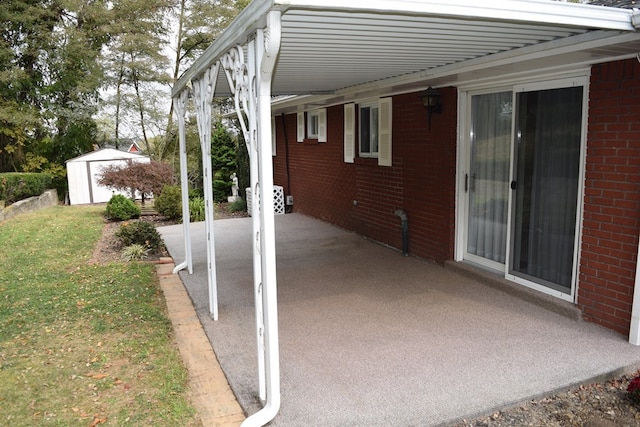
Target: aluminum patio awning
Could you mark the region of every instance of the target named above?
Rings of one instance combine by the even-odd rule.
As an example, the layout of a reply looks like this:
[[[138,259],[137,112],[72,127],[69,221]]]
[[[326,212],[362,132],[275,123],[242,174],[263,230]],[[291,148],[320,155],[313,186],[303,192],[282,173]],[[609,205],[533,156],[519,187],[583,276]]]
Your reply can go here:
[[[640,11],[546,0],[307,0],[254,0],[182,76],[172,90],[179,126],[185,236],[189,235],[187,190],[186,186],[185,105],[191,94],[196,104],[206,190],[210,190],[213,172],[210,159],[212,97],[233,96],[247,147],[250,152],[254,248],[253,260],[258,360],[259,396],[266,406],[246,420],[244,426],[264,425],[275,417],[280,407],[279,359],[273,194],[273,169],[271,153],[271,118],[273,114],[344,103],[354,99],[422,90],[426,87],[498,82],[507,77],[511,79],[532,77],[544,70],[558,73],[597,63],[630,57],[640,53]],[[210,313],[217,320],[217,293],[212,194],[205,194]],[[175,268],[191,268],[189,240],[185,240],[186,261]],[[305,95],[302,105],[300,97],[272,100],[277,95]]]
[[[593,63],[640,52],[640,37],[634,25],[638,26],[638,11],[545,0],[458,1],[376,0],[372,1],[300,0],[253,1],[182,77],[174,88],[174,94],[232,46],[245,44],[258,29],[265,27],[267,11],[275,10],[281,11],[281,45],[272,83],[272,95],[295,95],[322,94],[337,97],[374,90],[383,83],[407,91],[424,87],[426,81],[433,86],[457,84],[469,80],[507,74],[512,75],[525,74],[533,69],[565,67]],[[231,96],[231,91],[225,78],[219,78],[215,96]]]

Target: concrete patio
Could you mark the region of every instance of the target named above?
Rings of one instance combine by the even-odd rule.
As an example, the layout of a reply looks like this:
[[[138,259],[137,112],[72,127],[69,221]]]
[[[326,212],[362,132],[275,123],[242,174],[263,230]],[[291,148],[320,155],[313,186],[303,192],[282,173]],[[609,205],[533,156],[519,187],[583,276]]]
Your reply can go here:
[[[553,311],[461,272],[407,256],[341,229],[299,214],[276,216],[282,408],[270,426],[417,426],[445,425],[575,385],[640,368],[640,348],[630,345],[625,337],[591,324],[557,313],[565,309]],[[194,259],[194,274],[180,273],[201,322],[238,401],[249,415],[260,409],[257,394],[257,377],[252,280],[251,218],[214,221],[219,299],[219,321],[213,322],[208,314],[204,223],[191,224]],[[159,229],[176,264],[184,259],[182,224]]]

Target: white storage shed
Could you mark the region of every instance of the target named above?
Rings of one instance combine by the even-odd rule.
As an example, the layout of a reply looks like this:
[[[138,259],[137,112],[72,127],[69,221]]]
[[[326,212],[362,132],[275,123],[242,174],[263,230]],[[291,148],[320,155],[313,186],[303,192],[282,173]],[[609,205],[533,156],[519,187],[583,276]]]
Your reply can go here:
[[[69,201],[70,205],[97,203],[101,203],[109,201],[113,194],[126,194],[97,184],[98,176],[105,167],[124,162],[128,160],[149,163],[151,158],[139,154],[131,153],[109,148],[94,151],[69,160],[66,163],[69,192]]]

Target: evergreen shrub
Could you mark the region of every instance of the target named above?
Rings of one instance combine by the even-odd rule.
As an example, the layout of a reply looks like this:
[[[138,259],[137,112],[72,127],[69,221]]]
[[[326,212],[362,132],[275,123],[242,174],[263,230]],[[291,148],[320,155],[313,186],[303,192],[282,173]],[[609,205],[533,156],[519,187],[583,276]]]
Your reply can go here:
[[[233,202],[228,205],[228,211],[233,213],[238,212],[243,212],[247,210],[247,205],[245,200],[241,199]]]
[[[176,185],[165,185],[159,195],[154,199],[154,209],[161,215],[167,218],[175,220],[182,218],[181,190],[180,187]]]
[[[134,201],[124,196],[125,195],[116,194],[108,201],[105,214],[110,219],[125,221],[134,218],[138,218],[141,213],[141,209],[136,205]]]
[[[221,179],[214,179],[213,184],[213,194],[215,202],[226,202],[228,197],[231,193],[232,183]]]
[[[51,187],[52,179],[51,175],[42,173],[0,173],[0,200],[5,200],[8,205],[20,200],[35,196],[39,196]]]
[[[159,233],[152,223],[145,221],[133,221],[131,222],[123,223],[115,234],[118,239],[122,242],[123,246],[127,247],[133,245],[141,245],[153,252],[157,251],[162,246],[163,242]]]

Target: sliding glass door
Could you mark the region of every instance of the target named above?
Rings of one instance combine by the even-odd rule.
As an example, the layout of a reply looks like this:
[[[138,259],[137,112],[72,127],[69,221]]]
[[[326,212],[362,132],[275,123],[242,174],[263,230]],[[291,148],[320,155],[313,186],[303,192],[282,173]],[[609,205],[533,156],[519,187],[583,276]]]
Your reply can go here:
[[[573,84],[565,86],[557,85],[548,89],[539,85],[534,89],[520,88],[516,90],[474,94],[468,97],[468,138],[466,142],[468,163],[464,173],[464,199],[465,209],[464,258],[505,273],[507,277],[531,287],[568,296],[573,294],[577,240],[581,167],[582,163],[584,85]]]
[[[476,95],[471,98],[470,168],[465,177],[465,186],[468,193],[467,246],[467,253],[490,261],[505,264],[506,254],[510,160],[512,125],[512,92],[504,92]]]
[[[514,194],[513,233],[510,265],[512,274],[539,282],[559,291],[570,293],[573,273],[580,168],[582,129],[582,87],[566,88],[516,93],[516,133],[515,138],[516,166],[512,186]]]

